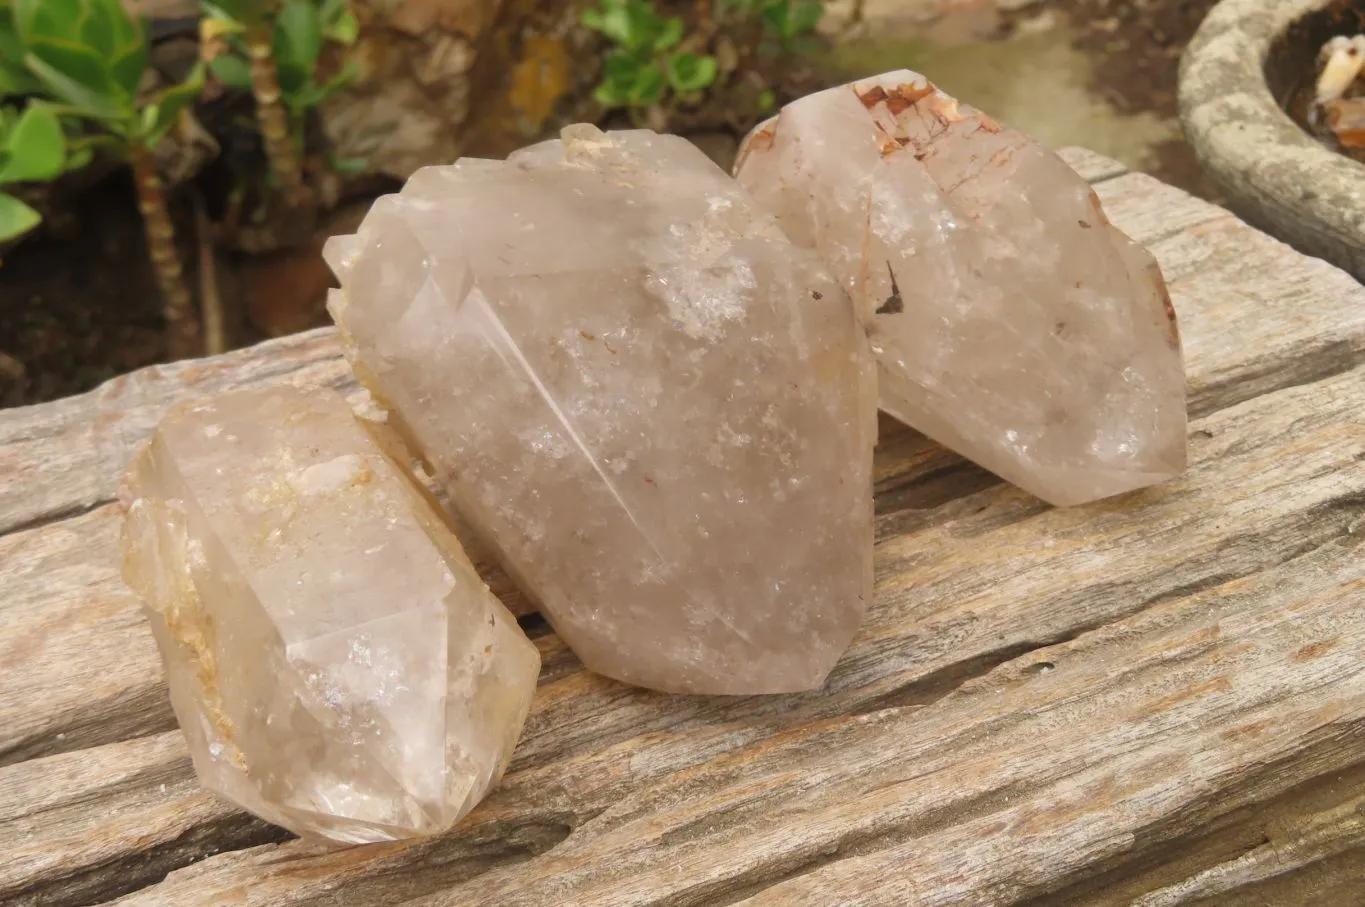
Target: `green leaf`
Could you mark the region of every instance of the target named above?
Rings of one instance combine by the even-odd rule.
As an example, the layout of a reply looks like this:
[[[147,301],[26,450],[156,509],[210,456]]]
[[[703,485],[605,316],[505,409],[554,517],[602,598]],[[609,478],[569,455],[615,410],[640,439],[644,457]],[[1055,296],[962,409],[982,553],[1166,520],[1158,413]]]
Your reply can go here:
[[[686,93],[701,91],[714,83],[718,70],[718,64],[714,57],[697,55],[692,53],[680,53],[675,55],[668,61],[667,68],[668,82],[677,92]]]
[[[287,105],[294,114],[299,115],[320,104],[351,81],[355,77],[356,68],[353,61],[347,61],[339,72],[324,84],[319,85],[310,76],[299,89],[286,95],[285,100]]]
[[[24,54],[23,43],[17,31],[13,18],[12,10],[6,5],[0,4],[0,62],[16,66],[21,65]]]
[[[628,86],[610,82],[602,82],[594,91],[593,95],[594,99],[605,108],[614,108],[627,106],[629,102]]]
[[[685,33],[685,27],[682,18],[671,18],[662,22],[652,43],[653,48],[656,52],[670,49],[680,43]]]
[[[267,11],[265,0],[215,0],[207,1],[200,4],[207,17],[234,22],[244,26],[258,24],[264,21]]]
[[[274,53],[277,63],[289,63],[310,73],[321,52],[323,44],[323,24],[317,8],[308,0],[285,0],[276,19],[274,46]]]
[[[330,21],[325,30],[326,37],[334,42],[347,46],[354,44],[359,35],[359,22],[354,14],[347,10],[334,20]]]
[[[11,196],[0,192],[0,241],[11,240],[28,232],[41,223],[41,215],[31,207]]]
[[[779,37],[785,37],[788,19],[789,7],[789,0],[766,0],[760,12],[760,19],[768,32]]]
[[[240,37],[246,30],[246,26],[242,23],[218,13],[209,16],[207,12],[200,20],[200,36],[210,38],[225,37],[236,46],[236,42],[240,42]],[[206,3],[203,8],[207,11],[208,7]]]
[[[647,106],[661,99],[667,87],[666,76],[659,66],[651,62],[645,62],[625,50],[614,50],[604,58],[603,81],[594,94],[595,100],[607,107],[626,107]]]
[[[0,60],[0,98],[23,95],[28,95],[40,93],[42,89],[41,83],[24,68],[20,66],[13,66],[6,61]]]
[[[311,74],[311,68],[307,68],[296,65],[293,61],[276,59],[276,76],[283,98],[287,100],[305,90],[312,81]]]
[[[357,67],[354,60],[347,60],[336,74],[322,86],[323,99],[327,98],[354,80],[357,72]]]
[[[320,103],[324,98],[323,88],[310,78],[305,81],[297,90],[285,94],[282,99],[292,115],[298,116]]]
[[[95,52],[77,44],[44,39],[29,42],[30,53],[25,57],[28,67],[53,95],[93,118],[108,121],[131,119],[131,104],[114,86],[102,60]]]
[[[74,171],[82,169],[90,163],[93,158],[94,150],[91,146],[82,146],[70,150],[64,163],[64,170],[68,172]]]
[[[211,63],[209,67],[214,76],[221,82],[228,86],[241,89],[251,88],[251,76],[249,63],[243,58],[233,55],[223,55],[215,58]]]
[[[114,47],[121,52],[125,52],[135,46],[149,46],[141,19],[130,14],[121,2],[117,0],[113,4],[111,19],[113,29]]]
[[[637,28],[627,7],[624,2],[608,2],[604,0],[602,9],[589,9],[584,12],[581,21],[587,27],[602,34],[617,43],[628,47],[632,46],[635,33]]]
[[[338,173],[346,175],[363,173],[368,165],[367,161],[364,157],[329,158],[328,162],[332,170]]]
[[[620,50],[608,52],[604,59],[603,74],[605,82],[628,86],[634,83],[640,71],[646,64],[627,52]]]
[[[115,10],[97,0],[85,3],[77,27],[77,34],[81,43],[104,56],[113,56],[116,48],[116,17],[123,15],[121,8]]]
[[[150,102],[141,109],[136,130],[136,135],[143,146],[150,149],[154,147],[156,143],[151,137],[155,131],[160,115],[160,105],[156,102]]]
[[[4,146],[9,158],[0,169],[0,183],[12,183],[26,181],[43,181],[53,179],[62,172],[65,156],[65,142],[61,126],[55,114],[40,106],[30,104],[4,138]]]
[[[13,14],[17,32],[26,44],[39,37],[71,40],[78,36],[82,17],[81,0],[13,0]]]
[[[631,106],[645,107],[652,106],[662,101],[667,87],[667,77],[659,66],[652,64],[642,68],[630,88],[628,96]]]
[[[322,0],[318,5],[318,12],[321,19],[325,25],[330,25],[347,12],[347,0]]]
[[[793,35],[800,35],[814,31],[824,14],[824,5],[816,0],[798,0],[792,8],[791,17],[791,24]]]
[[[203,87],[203,64],[197,64],[184,82],[171,87],[162,93],[155,103],[148,105],[143,112],[141,135],[144,145],[149,148],[155,147],[174,125],[179,114],[198,99]]]
[[[117,136],[102,134],[96,135],[80,136],[67,139],[67,157],[65,169],[69,171],[80,169],[88,164],[101,148],[118,157],[126,150],[125,142]]]
[[[603,12],[592,8],[584,10],[580,17],[580,23],[585,27],[591,30],[603,33],[606,26]]]
[[[138,97],[143,76],[149,61],[149,48],[144,44],[138,44],[124,51],[109,61],[110,74],[116,86],[128,100],[130,104]]]
[[[766,89],[759,95],[758,102],[759,112],[765,114],[773,110],[776,105],[776,95],[771,89]]]

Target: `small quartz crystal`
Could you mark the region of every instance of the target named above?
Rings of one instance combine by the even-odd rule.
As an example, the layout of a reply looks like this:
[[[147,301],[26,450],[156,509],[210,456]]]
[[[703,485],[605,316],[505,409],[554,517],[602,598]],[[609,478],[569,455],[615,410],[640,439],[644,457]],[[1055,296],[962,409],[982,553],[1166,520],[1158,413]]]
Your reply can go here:
[[[748,138],[736,168],[738,181],[774,213],[795,243],[819,251],[863,313],[880,366],[880,406],[895,417],[1054,505],[1084,503],[1166,480],[1182,472],[1186,462],[1184,373],[1175,313],[1153,257],[1109,224],[1092,189],[1055,154],[941,92],[919,74],[901,70],[809,96],[790,104]]]
[[[448,489],[458,510],[495,546],[505,564],[588,668],[626,682],[673,692],[736,694],[801,690],[819,686],[852,637],[871,593],[871,453],[875,438],[875,362],[848,299],[814,252],[797,248],[724,172],[684,139],[642,131],[610,133],[579,125],[501,162],[469,159],[415,173],[400,194],[378,200],[356,235],[330,239],[325,254],[343,284],[329,305],[350,347],[357,374],[387,407]]]
[[[169,411],[125,478],[124,577],[143,598],[166,669],[172,702],[202,784],[233,802],[298,834],[357,844],[442,832],[469,811],[499,779],[517,740],[538,678],[539,655],[504,607],[488,591],[459,544],[407,470],[393,441],[355,418],[344,400],[332,392],[275,389],[234,393]]]

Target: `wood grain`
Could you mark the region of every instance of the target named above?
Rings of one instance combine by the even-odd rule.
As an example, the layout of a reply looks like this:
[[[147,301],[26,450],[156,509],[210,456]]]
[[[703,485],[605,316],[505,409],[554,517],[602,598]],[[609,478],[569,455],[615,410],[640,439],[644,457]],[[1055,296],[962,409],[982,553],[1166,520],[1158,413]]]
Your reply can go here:
[[[1334,904],[1327,887],[1339,882],[1331,865],[1360,850],[1359,824],[1349,813],[1358,809],[1365,790],[1365,762],[1343,771],[1326,774],[1295,786],[1279,796],[1234,809],[1195,832],[1149,847],[1135,847],[1135,857],[1049,896],[1035,900],[1032,907],[1124,907],[1143,901],[1175,904],[1238,896],[1245,903]],[[1295,887],[1305,880],[1316,890],[1288,898],[1264,892],[1268,887]],[[1359,885],[1349,888],[1348,904],[1358,900]]]
[[[1052,510],[887,419],[876,459],[877,598],[858,637],[820,693],[723,699],[650,694],[585,673],[556,637],[529,617],[546,665],[526,732],[505,782],[455,833],[430,841],[335,851],[293,840],[197,790],[167,703],[159,665],[135,603],[117,578],[115,487],[125,459],[172,401],[229,387],[280,381],[350,387],[331,332],[315,332],[213,360],[140,372],[81,397],[0,416],[0,708],[0,904],[120,904],[298,907],[441,905],[1007,904],[1039,899],[1059,904],[1183,904],[1247,896],[1290,897],[1355,880],[1350,857],[1365,848],[1357,820],[1365,786],[1365,419],[1365,290],[1331,267],[1302,257],[1212,207],[1084,151],[1067,154],[1093,180],[1113,220],[1158,254],[1182,322],[1190,383],[1192,468],[1178,482],[1086,507]]]
[[[392,904],[430,893],[433,904],[705,904],[821,866],[831,853],[893,866],[913,864],[918,893],[895,887],[869,892],[867,903],[1005,903],[1049,889],[1126,854],[1141,832],[1165,838],[1187,832],[1224,810],[1365,759],[1365,609],[1365,564],[1358,546],[1365,529],[1365,430],[1348,422],[1365,402],[1365,372],[1357,371],[1241,404],[1195,424],[1206,437],[1189,476],[1168,493],[1134,496],[1123,506],[1054,510],[1033,507],[1004,485],[940,506],[924,528],[880,542],[878,599],[862,632],[823,694],[726,701],[659,696],[576,673],[543,687],[510,779],[469,821],[463,835],[384,851],[313,854],[297,843],[210,858],[127,900],[138,905],[203,904],[250,877],[250,905]],[[458,863],[488,827],[507,828],[508,816],[541,828],[560,823],[569,835],[547,854],[516,859],[459,883],[424,867]],[[888,875],[853,861],[846,877],[789,882],[770,903],[820,903],[818,891],[858,892],[857,878]],[[354,897],[323,901],[318,879],[369,879],[379,871],[387,894],[360,885]],[[632,757],[660,738],[673,741],[664,775],[657,760]],[[725,739],[726,755],[693,752],[687,741]],[[1261,526],[1239,525],[1237,513],[1258,513]]]
[[[284,832],[247,816],[197,786],[182,739],[178,731],[100,748],[29,761],[0,772],[0,814],[3,818],[4,862],[0,874],[0,902],[7,904],[92,903],[140,886],[189,861],[223,850],[285,838]],[[110,873],[105,866],[112,862],[121,869]],[[85,859],[72,863],[71,854],[80,853]],[[139,854],[135,862],[126,860],[129,853]]]

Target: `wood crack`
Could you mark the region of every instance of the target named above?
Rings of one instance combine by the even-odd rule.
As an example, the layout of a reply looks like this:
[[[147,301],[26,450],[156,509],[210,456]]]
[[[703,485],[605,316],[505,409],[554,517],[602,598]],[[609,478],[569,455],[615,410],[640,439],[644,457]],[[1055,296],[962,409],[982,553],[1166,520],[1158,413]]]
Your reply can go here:
[[[292,835],[282,829],[245,814],[237,815],[191,827],[178,837],[155,845],[141,852],[136,861],[121,861],[114,866],[98,865],[81,868],[68,875],[49,875],[36,884],[17,890],[0,890],[0,901],[11,907],[85,907],[106,902],[162,881],[175,869],[214,853],[283,842],[292,839]]]
[[[23,522],[8,525],[0,529],[0,540],[7,536],[40,529],[47,526],[83,516],[101,507],[114,502],[115,497],[99,498],[91,503],[81,503],[62,508],[40,513]]]

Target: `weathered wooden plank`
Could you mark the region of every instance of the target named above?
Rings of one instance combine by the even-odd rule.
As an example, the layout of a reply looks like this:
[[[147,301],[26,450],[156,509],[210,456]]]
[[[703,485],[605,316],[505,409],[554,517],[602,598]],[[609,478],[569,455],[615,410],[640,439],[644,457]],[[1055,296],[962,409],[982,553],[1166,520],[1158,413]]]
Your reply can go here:
[[[637,904],[725,904],[747,893],[754,904],[917,904],[1012,903],[1132,847],[1136,837],[1173,835],[1218,812],[1359,759],[1365,691],[1359,609],[1343,623],[1335,596],[1344,588],[1365,589],[1360,552],[1330,551],[1328,546],[1280,569],[1176,601],[1061,645],[1031,653],[923,710],[901,707],[796,728],[650,786],[629,777],[621,798],[543,855],[481,873],[452,888],[444,879],[422,905]],[[245,905],[322,904],[317,878],[354,870],[359,853],[295,859],[288,846],[212,858],[126,900],[129,905],[209,904],[227,887],[253,880]],[[403,897],[424,886],[429,849],[400,873],[391,862],[383,868]],[[349,886],[326,896],[329,904],[397,903],[352,895]],[[281,886],[313,889],[306,897],[282,899]],[[1335,655],[1310,653],[1345,634]],[[1265,765],[1265,752],[1283,754],[1283,765]]]
[[[1113,159],[1081,147],[1069,147],[1058,150],[1059,156],[1084,179],[1093,184],[1127,173],[1127,166]]]
[[[1332,865],[1362,851],[1360,818],[1365,788],[1365,760],[1343,771],[1327,773],[1271,799],[1257,801],[1218,818],[1196,833],[1151,846],[1135,843],[1135,857],[1048,896],[1030,901],[1030,907],[1127,907],[1142,902],[1181,904],[1213,898],[1238,898],[1240,904],[1273,904],[1353,907],[1359,903],[1362,885],[1348,885],[1352,875],[1333,872]],[[1315,897],[1264,897],[1261,892],[1296,882],[1310,878]],[[1365,872],[1365,861],[1356,868]]]
[[[1307,817],[1306,821],[1275,829],[1277,840],[1270,840],[1230,861],[1209,868],[1185,880],[1145,894],[1133,902],[1134,907],[1174,907],[1209,898],[1236,895],[1247,898],[1253,889],[1343,856],[1360,861],[1355,878],[1362,884],[1349,893],[1357,903],[1365,886],[1365,793],[1324,812]],[[1305,899],[1298,903],[1327,904],[1323,898]]]
[[[88,903],[114,896],[160,878],[171,868],[219,851],[285,838],[280,830],[245,816],[196,785],[182,739],[178,731],[119,744],[114,751],[88,750],[34,760],[0,771],[0,814],[3,818],[4,861],[0,861],[0,902],[11,906],[48,904],[57,896],[62,903]],[[135,863],[122,862],[118,873],[101,872],[103,864],[126,857],[132,851],[141,855]],[[80,852],[85,859],[70,864],[70,854]],[[50,890],[52,880],[61,880],[57,894]],[[25,882],[42,879],[47,885],[30,885]]]
[[[1341,626],[1323,652],[1338,673],[1362,670],[1349,637],[1365,609],[1343,608],[1340,595],[1360,557],[1354,546],[1365,514],[1365,429],[1351,421],[1365,404],[1365,373],[1356,372],[1249,401],[1196,422],[1194,459],[1189,475],[1172,486],[1085,508],[1049,511],[1003,485],[941,505],[903,531],[904,512],[881,517],[878,598],[859,637],[821,694],[729,700],[661,696],[575,672],[543,685],[507,782],[460,834],[422,845],[316,855],[296,843],[215,857],[130,901],[141,904],[207,904],[250,877],[252,905],[315,905],[327,879],[383,877],[388,894],[370,892],[344,903],[384,905],[451,885],[452,877],[422,868],[465,859],[476,844],[485,859],[526,857],[513,843],[498,852],[483,829],[559,826],[585,836],[626,798],[645,796],[657,771],[678,778],[730,773],[693,752],[693,740],[723,739],[747,771],[773,771],[795,791],[822,786],[828,769],[789,768],[780,741],[842,728],[899,714],[916,743],[882,741],[875,758],[941,762],[922,807],[933,814],[954,808],[954,798],[988,781],[1001,785],[1000,798],[1025,789],[1003,769],[1039,770],[1029,762],[1038,734],[1015,740],[1009,722],[974,698],[926,732],[915,709],[936,709],[976,688],[971,679],[1004,664],[988,677],[1026,675],[1028,666],[1059,662],[1037,648],[1056,640],[1104,638],[1082,687],[1111,705],[1138,696],[1100,680],[1128,670],[1158,687],[1146,693],[1154,722],[1164,713],[1153,705],[1172,694],[1163,677],[1184,661],[1130,627],[1161,630],[1165,623],[1141,624],[1144,613],[1201,588],[1190,613],[1222,624],[1219,646],[1236,650],[1246,639],[1312,633],[1315,618],[1276,623],[1275,615],[1312,606]],[[1244,695],[1312,702],[1313,686],[1263,671]],[[996,768],[981,775],[952,767],[973,735],[987,735]],[[1280,734],[1251,736],[1244,757],[1262,760],[1296,751]],[[1194,797],[1220,788],[1220,804],[1237,805],[1222,785],[1180,773]],[[1075,759],[1132,749],[1141,733],[1114,749],[1099,737]],[[1346,757],[1334,751],[1294,769],[1317,774]],[[785,872],[780,848],[762,870],[769,881]],[[1227,714],[1210,708],[1198,720],[1228,730]],[[871,758],[852,741],[830,759]],[[1356,721],[1358,706],[1333,695],[1330,701],[1347,710],[1341,721]],[[661,756],[637,763],[632,755],[652,741]],[[856,838],[858,821],[828,827]],[[1017,711],[1010,692],[1000,686],[1001,708]],[[767,800],[779,827],[787,814]],[[1287,769],[1275,776],[1287,784],[1299,780]],[[1300,602],[1311,579],[1312,602]]]
[[[149,436],[166,407],[180,400],[245,386],[285,382],[301,385],[349,387],[351,379],[333,329],[321,329],[220,356],[156,366],[116,378],[90,392],[47,404],[0,411],[0,533],[73,515],[114,499],[117,483],[133,450]]]
[[[149,435],[167,405],[178,400],[237,387],[285,382],[301,385],[326,384],[345,389],[352,387],[333,329],[321,329],[222,356],[155,367],[117,378],[92,392],[45,405],[0,412],[0,534],[77,513],[113,499],[117,482],[133,449]],[[1117,207],[1112,214],[1142,242],[1216,216],[1218,211],[1154,180],[1128,192],[1101,187],[1101,196]],[[1121,164],[1082,149],[1068,149],[1064,156],[1086,177],[1102,184],[1125,172]]]
[[[118,532],[121,520],[117,505],[103,505],[90,513],[32,530],[0,537],[0,573],[5,594],[0,606],[0,765],[21,761],[32,756],[75,749],[174,728],[156,650],[138,604],[119,576]]]
[[[1070,646],[1033,654],[1054,668],[992,678],[975,690],[977,704],[1011,726],[1006,750],[993,753],[971,742],[941,781],[967,777],[983,784],[969,793],[1009,797],[939,828],[816,867],[744,900],[742,904],[823,904],[821,892],[838,891],[841,904],[908,904],[1009,903],[1053,887],[1058,876],[1092,871],[1096,863],[1130,850],[1137,835],[1162,836],[1184,829],[1231,805],[1253,802],[1311,776],[1360,762],[1365,736],[1365,645],[1360,608],[1342,607],[1365,594],[1359,537],[1347,537],[1303,555],[1269,577],[1257,576],[1148,612],[1077,642],[1082,646],[1121,634],[1138,638],[1120,642],[1121,661],[1091,660],[1083,685],[1062,682]],[[850,806],[885,815],[892,828],[901,827],[906,796],[923,791],[935,766],[918,761],[902,763],[916,775],[888,782],[908,787],[884,807],[868,794],[891,792],[872,779],[849,805],[822,794],[817,798],[828,814],[803,816],[803,822],[836,829],[851,823]],[[1037,683],[1034,696],[1007,695],[1010,683]],[[1155,639],[1142,639],[1144,624],[1170,622]],[[992,698],[1008,702],[1009,714],[992,708]],[[727,839],[725,852],[744,845]]]

